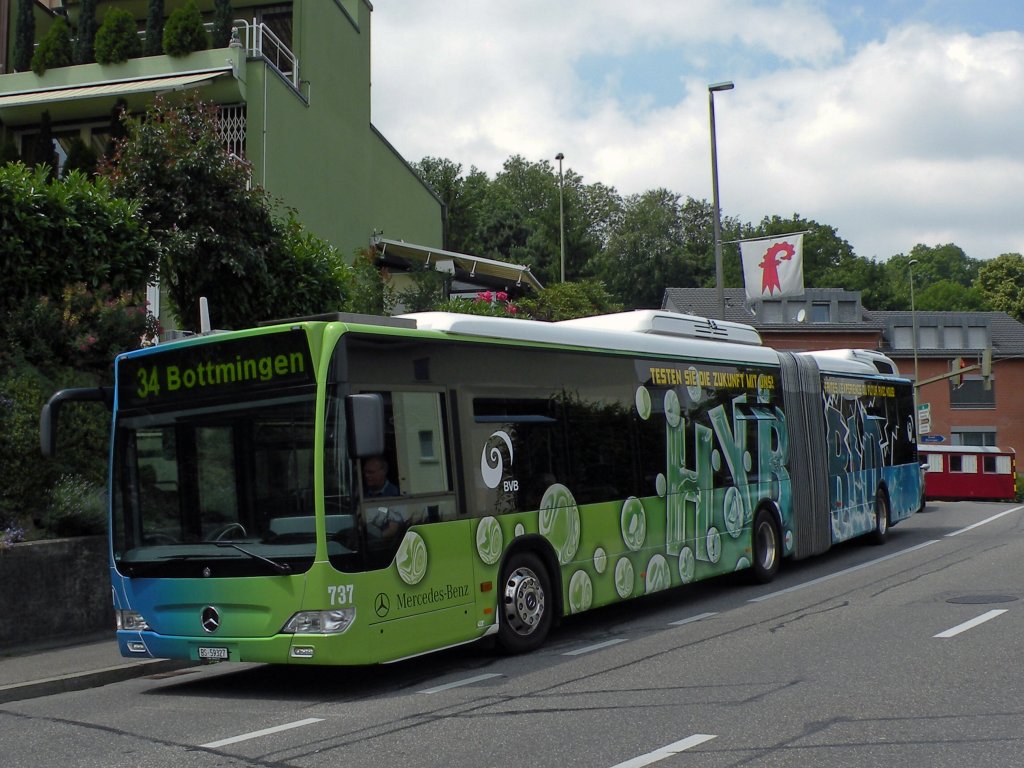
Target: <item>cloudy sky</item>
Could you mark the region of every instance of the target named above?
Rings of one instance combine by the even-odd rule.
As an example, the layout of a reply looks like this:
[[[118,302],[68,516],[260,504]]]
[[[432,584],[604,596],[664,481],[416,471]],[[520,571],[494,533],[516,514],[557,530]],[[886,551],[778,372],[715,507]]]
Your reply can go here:
[[[722,213],[756,224],[764,215],[799,215],[835,227],[859,255],[884,259],[918,244],[957,243],[973,258],[988,259],[1006,252],[1024,252],[1024,2],[1013,0],[576,0],[373,0],[373,122],[407,160],[441,156],[494,174],[511,154],[553,162],[558,151],[586,183],[603,182],[628,195],[659,187],[699,199],[711,200],[708,84],[731,79],[737,87],[714,97]]]

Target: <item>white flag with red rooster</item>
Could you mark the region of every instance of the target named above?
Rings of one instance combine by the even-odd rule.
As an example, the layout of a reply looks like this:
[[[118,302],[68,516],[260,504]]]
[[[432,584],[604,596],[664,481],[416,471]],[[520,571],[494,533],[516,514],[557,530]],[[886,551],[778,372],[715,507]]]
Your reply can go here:
[[[747,300],[773,299],[804,294],[802,247],[803,233],[740,241],[741,256]]]

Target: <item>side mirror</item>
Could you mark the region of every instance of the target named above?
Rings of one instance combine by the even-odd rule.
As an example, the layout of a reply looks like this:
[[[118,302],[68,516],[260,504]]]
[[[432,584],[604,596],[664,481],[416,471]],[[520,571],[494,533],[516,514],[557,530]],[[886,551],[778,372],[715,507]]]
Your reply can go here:
[[[56,454],[56,441],[59,411],[62,404],[66,401],[89,402],[102,402],[111,410],[113,402],[113,389],[109,387],[97,387],[93,388],[72,388],[60,390],[53,395],[43,407],[40,416],[40,446],[43,456],[51,457]]]
[[[379,394],[368,393],[348,395],[346,400],[349,434],[349,445],[352,456],[356,458],[363,458],[383,454],[385,450],[385,441],[384,437],[385,423],[383,398]]]

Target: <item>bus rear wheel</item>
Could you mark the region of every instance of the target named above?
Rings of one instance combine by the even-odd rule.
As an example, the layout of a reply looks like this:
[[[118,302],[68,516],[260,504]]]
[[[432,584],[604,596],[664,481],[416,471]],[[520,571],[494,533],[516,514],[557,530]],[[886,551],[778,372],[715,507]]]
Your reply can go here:
[[[874,506],[875,522],[874,527],[869,537],[872,544],[882,545],[886,540],[890,522],[890,507],[888,497],[884,490],[879,489],[876,493]]]
[[[779,534],[773,515],[766,509],[762,507],[756,514],[752,534],[752,561],[751,572],[753,580],[758,583],[767,583],[773,580],[778,572],[780,565],[780,555],[781,551]]]
[[[547,570],[538,556],[532,552],[524,551],[510,556],[503,570],[499,610],[499,622],[498,641],[502,648],[509,653],[521,653],[535,649],[543,643],[552,623],[551,583]]]

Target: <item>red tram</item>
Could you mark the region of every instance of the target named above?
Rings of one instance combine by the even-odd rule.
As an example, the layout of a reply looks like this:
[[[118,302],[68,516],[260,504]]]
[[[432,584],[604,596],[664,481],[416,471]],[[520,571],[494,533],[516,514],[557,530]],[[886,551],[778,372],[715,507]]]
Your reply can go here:
[[[949,446],[929,444],[917,446],[922,464],[927,464],[925,479],[925,499],[930,500],[1015,500],[1017,491],[1016,482],[1015,450],[986,446]]]

